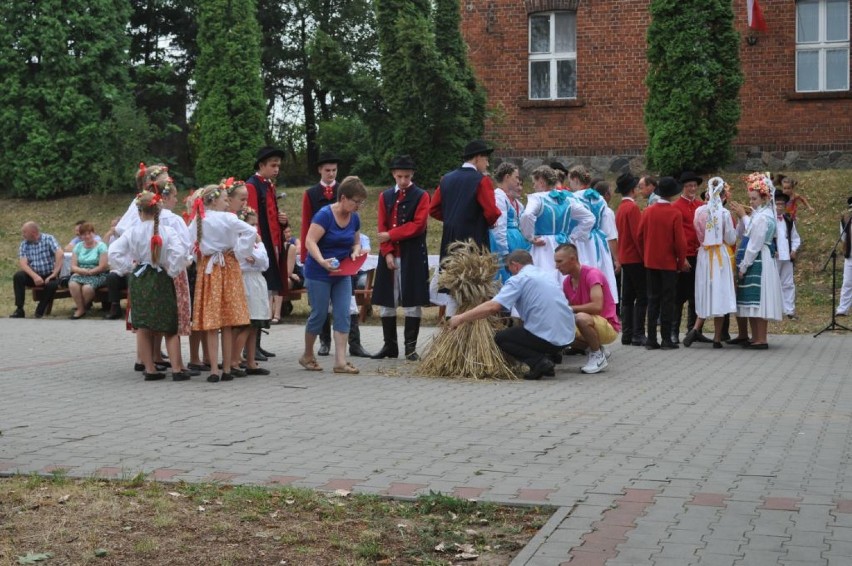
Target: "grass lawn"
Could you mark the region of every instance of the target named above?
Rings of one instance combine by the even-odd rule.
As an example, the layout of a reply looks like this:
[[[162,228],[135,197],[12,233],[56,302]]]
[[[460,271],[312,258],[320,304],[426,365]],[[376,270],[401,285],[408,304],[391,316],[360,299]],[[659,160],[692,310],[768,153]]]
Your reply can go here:
[[[815,211],[800,208],[798,227],[803,243],[796,266],[797,304],[800,320],[771,323],[769,333],[810,333],[818,331],[831,320],[831,272],[822,268],[838,235],[838,217],[846,208],[846,199],[852,192],[852,170],[826,170],[795,173],[800,182],[800,191],[807,196]],[[30,219],[37,221],[44,232],[55,235],[63,245],[70,240],[74,222],[79,219],[91,220],[99,232],[107,232],[110,219],[123,214],[133,195],[117,195],[72,197],[46,201],[39,201],[5,198],[0,200],[0,305],[0,315],[5,316],[14,310],[11,278],[17,267],[17,252],[20,241],[20,225]],[[363,231],[372,239],[375,247],[377,204],[380,187],[370,188],[370,198],[361,210]],[[300,222],[302,194],[306,187],[289,188],[283,206],[297,230]],[[438,253],[442,223],[430,219],[428,241],[430,253]],[[734,188],[734,200],[747,203],[742,175],[731,174],[725,177]],[[72,313],[73,303],[69,299],[56,302],[52,317],[67,317]],[[295,306],[294,321],[301,321],[307,312],[306,301]],[[838,261],[838,287],[842,281],[842,256]],[[34,309],[28,298],[25,307],[30,316]],[[611,203],[612,208],[617,207],[620,198],[616,195]],[[434,318],[436,309],[427,309],[426,314]]]
[[[57,472],[50,477],[22,476],[0,479],[0,566],[19,564],[204,564],[333,565],[400,564],[451,565],[467,559],[478,565],[507,565],[546,521],[553,509],[498,506],[431,494],[409,503],[344,492],[320,493],[305,489],[148,482],[139,477],[124,481],[72,480]]]

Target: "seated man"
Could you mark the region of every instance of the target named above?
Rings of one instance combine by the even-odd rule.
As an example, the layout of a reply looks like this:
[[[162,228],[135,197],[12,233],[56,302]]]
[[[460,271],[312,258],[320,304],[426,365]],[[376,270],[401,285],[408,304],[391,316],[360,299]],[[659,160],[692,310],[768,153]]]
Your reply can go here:
[[[544,375],[554,375],[554,365],[549,356],[559,353],[574,340],[575,317],[562,294],[552,272],[546,272],[533,265],[530,253],[523,250],[515,250],[506,255],[505,264],[511,275],[494,298],[472,309],[449,318],[449,326],[454,329],[463,323],[488,317],[504,310],[516,309],[523,323],[523,327],[517,325],[498,331],[495,336],[495,342],[503,352],[528,365],[530,369],[523,378],[536,381]]]
[[[608,366],[607,354],[603,346],[615,340],[621,327],[606,277],[600,270],[580,263],[576,247],[572,244],[567,243],[558,246],[555,252],[555,263],[558,270],[566,277],[563,283],[563,291],[574,314],[576,322],[576,332],[580,335],[571,346],[580,350],[588,347],[589,351],[587,364],[581,368],[582,373],[592,374],[600,372]]]
[[[44,294],[35,311],[36,318],[41,318],[44,314],[47,305],[51,303],[59,283],[58,277],[64,260],[64,252],[54,236],[47,234],[41,234],[38,226],[35,222],[29,221],[22,226],[22,241],[19,248],[19,263],[21,270],[15,273],[13,277],[13,282],[16,310],[12,313],[11,318],[25,318],[23,307],[26,286],[44,286]]]

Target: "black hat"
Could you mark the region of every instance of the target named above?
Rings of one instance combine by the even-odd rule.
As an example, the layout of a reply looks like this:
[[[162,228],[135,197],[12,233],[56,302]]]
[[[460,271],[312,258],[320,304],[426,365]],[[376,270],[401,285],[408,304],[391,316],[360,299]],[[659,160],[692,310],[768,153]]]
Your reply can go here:
[[[265,146],[260,149],[257,153],[255,164],[255,169],[257,169],[261,162],[272,157],[279,157],[283,159],[285,157],[285,153],[283,150],[270,146]]]
[[[852,210],[852,196],[850,196],[847,200],[848,209]]]
[[[669,198],[679,194],[682,190],[681,184],[672,177],[662,177],[659,181],[655,192],[662,198]]]
[[[315,165],[317,167],[322,165],[331,163],[335,164],[339,164],[342,160],[331,152],[321,152]]]
[[[616,192],[623,195],[627,194],[637,186],[639,178],[634,177],[630,172],[626,172],[620,175],[616,181]]]
[[[568,173],[568,171],[566,167],[561,163],[557,161],[554,161],[549,164],[550,168],[564,173],[566,176]]]
[[[487,145],[485,141],[481,140],[473,140],[465,146],[462,158],[467,160],[479,155],[490,155],[494,150]]]
[[[701,185],[703,182],[703,178],[699,176],[693,172],[689,171],[684,171],[681,175],[678,181],[681,185],[691,181],[697,182],[697,185]]]
[[[391,160],[389,168],[392,170],[416,170],[415,163],[413,159],[409,155],[405,154],[396,156]]]

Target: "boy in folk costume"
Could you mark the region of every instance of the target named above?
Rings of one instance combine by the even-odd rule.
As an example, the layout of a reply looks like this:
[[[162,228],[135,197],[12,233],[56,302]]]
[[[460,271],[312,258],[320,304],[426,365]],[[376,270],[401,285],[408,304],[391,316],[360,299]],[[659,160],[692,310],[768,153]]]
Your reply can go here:
[[[622,304],[621,308],[622,322],[622,345],[644,346],[645,342],[645,320],[647,309],[646,276],[642,258],[642,251],[638,244],[638,236],[642,213],[635,201],[639,179],[627,172],[617,178],[616,191],[623,196],[616,213],[616,224],[619,236],[617,255],[621,265],[622,285]]]
[[[246,180],[247,198],[247,205],[258,213],[258,223],[257,230],[266,249],[269,260],[269,267],[264,273],[269,293],[274,296],[287,290],[279,261],[282,244],[282,226],[288,223],[287,214],[278,207],[275,181],[279,173],[282,160],[285,154],[282,150],[267,146],[260,149],[257,154],[255,164],[256,173]],[[262,356],[268,358],[276,355],[261,348],[260,344],[261,332],[258,332],[256,340],[256,351]]]
[[[776,221],[776,235],[775,239],[776,263],[778,268],[782,291],[782,300],[783,310],[788,319],[797,319],[795,308],[795,299],[796,295],[794,277],[794,265],[797,253],[801,245],[801,239],[797,230],[795,219],[786,213],[786,205],[789,200],[789,196],[781,192],[776,192],[775,197]]]
[[[646,284],[648,295],[647,332],[646,350],[664,349],[668,350],[679,348],[671,341],[673,308],[676,296],[678,271],[690,268],[686,258],[686,242],[683,230],[681,213],[671,206],[671,200],[677,198],[682,189],[673,177],[664,177],[659,180],[657,192],[661,199],[654,205],[643,211],[638,238],[638,243],[641,250],[646,271]],[[659,317],[662,341],[657,342],[657,321]]]
[[[317,160],[316,167],[321,179],[318,183],[310,187],[303,193],[300,235],[302,246],[300,258],[303,265],[309,252],[304,244],[313,216],[323,207],[337,202],[340,183],[336,180],[339,165],[342,160],[330,152],[322,152]],[[348,339],[350,355],[358,357],[372,357],[364,349],[360,342],[360,330],[357,314],[350,314],[350,329]],[[330,355],[331,339],[331,316],[327,316],[319,335],[320,343],[317,354],[323,356]]]
[[[737,234],[729,211],[723,207],[721,196],[725,188],[725,182],[719,177],[714,177],[709,182],[709,201],[695,211],[694,227],[699,243],[696,260],[695,277],[695,299],[697,318],[695,323],[683,339],[684,346],[689,348],[699,335],[705,319],[714,317],[714,331],[713,348],[722,348],[723,319],[725,315],[736,312],[736,300],[731,247],[736,241]]]
[[[380,244],[380,257],[376,270],[376,278],[372,294],[372,303],[381,307],[380,312],[383,330],[384,346],[372,359],[395,358],[399,355],[396,324],[396,307],[401,306],[405,314],[404,338],[405,356],[408,360],[415,361],[419,359],[416,348],[421,318],[421,306],[429,306],[429,272],[426,239],[430,200],[429,194],[414,184],[412,180],[416,164],[407,154],[393,158],[390,167],[396,185],[381,193],[378,204],[378,240]]]

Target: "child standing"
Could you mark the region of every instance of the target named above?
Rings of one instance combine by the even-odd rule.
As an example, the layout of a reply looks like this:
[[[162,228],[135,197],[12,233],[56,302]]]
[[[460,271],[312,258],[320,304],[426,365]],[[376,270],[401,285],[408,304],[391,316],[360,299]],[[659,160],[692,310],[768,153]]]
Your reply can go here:
[[[190,374],[182,370],[178,332],[178,310],[174,284],[172,279],[184,271],[189,251],[184,241],[169,227],[160,225],[161,196],[145,190],[136,199],[141,222],[127,231],[108,248],[109,259],[111,267],[121,273],[129,274],[129,287],[133,302],[130,323],[136,332],[138,353],[144,366],[143,376],[146,381],[163,379],[165,375],[157,371],[154,362],[154,335],[161,333],[166,336],[166,345],[172,365],[172,376],[174,381],[189,380]]]
[[[250,257],[259,238],[256,230],[228,211],[228,196],[224,185],[207,185],[193,206],[194,217],[188,229],[195,238],[196,253],[198,258],[196,287],[193,312],[193,330],[205,330],[211,367],[207,381],[213,383],[221,381],[217,370],[218,354],[218,336],[220,329],[222,334],[223,382],[234,378],[229,372],[232,365],[233,327],[250,324],[244,285],[238,260]]]
[[[804,205],[812,213],[814,209],[804,195],[796,192],[796,187],[799,185],[797,180],[788,176],[781,176],[781,183],[782,193],[788,197],[786,205],[786,212],[794,222],[797,216],[797,212],[799,205]]]
[[[793,320],[798,318],[795,311],[795,302],[794,263],[796,259],[797,252],[801,245],[801,241],[794,218],[786,213],[786,207],[790,199],[788,195],[777,192],[775,196],[776,224],[775,242],[776,262],[781,282],[783,312],[787,318]]]

